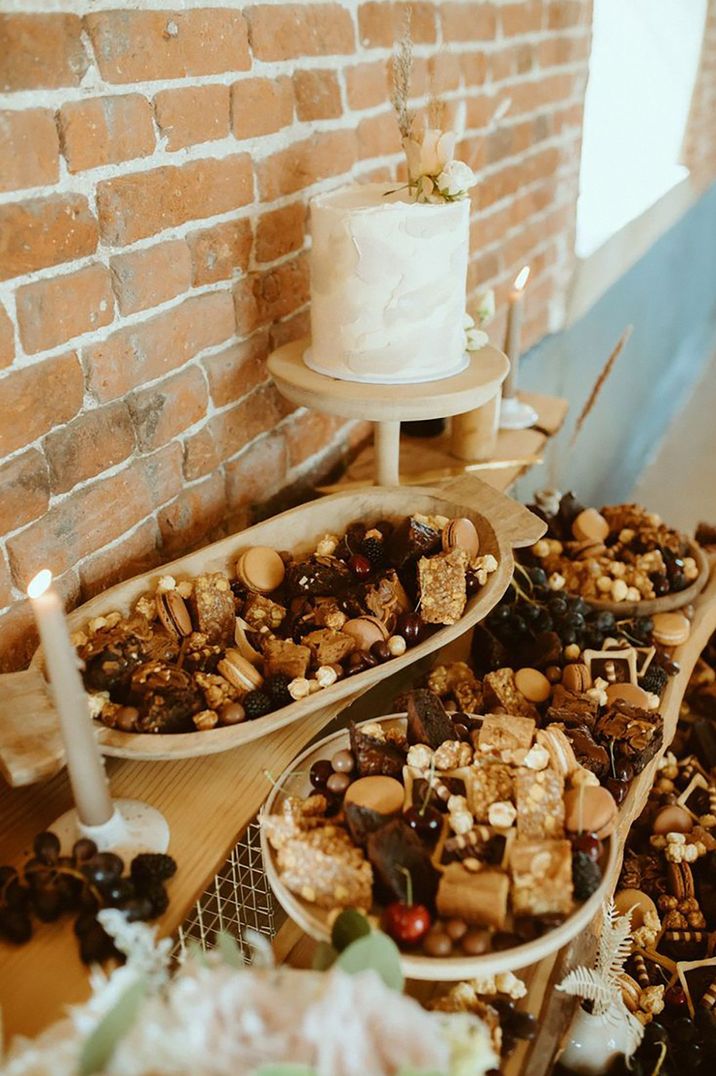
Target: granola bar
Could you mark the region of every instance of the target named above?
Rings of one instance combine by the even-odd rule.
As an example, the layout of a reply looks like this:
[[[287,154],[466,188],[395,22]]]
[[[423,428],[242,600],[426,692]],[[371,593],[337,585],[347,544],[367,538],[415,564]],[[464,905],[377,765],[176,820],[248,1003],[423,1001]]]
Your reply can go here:
[[[512,909],[515,916],[536,916],[558,914],[568,915],[571,911],[573,890],[572,875],[572,858],[570,841],[565,840],[525,840],[517,839],[512,846],[510,856],[510,869],[512,877],[511,894]]]
[[[267,629],[273,632],[280,626],[286,615],[286,610],[282,605],[259,593],[255,592],[250,594],[243,608],[242,615],[243,619],[256,631]]]
[[[487,757],[475,759],[465,778],[466,794],[468,807],[476,822],[488,822],[489,807],[496,802],[511,801],[514,797],[514,782],[511,767],[507,764]]]
[[[443,872],[437,891],[436,904],[439,915],[446,918],[460,918],[471,924],[493,927],[498,930],[503,928],[506,920],[509,889],[509,877],[501,871],[488,869],[472,872],[460,862],[448,864]]]
[[[519,838],[536,839],[563,837],[564,832],[564,781],[562,776],[552,769],[537,771],[526,768],[520,768],[515,777],[515,797],[517,809],[517,830]]]
[[[335,631],[329,628],[323,628],[303,636],[303,643],[312,651],[319,666],[328,665],[341,662],[356,649],[356,641],[352,636],[340,631]]]
[[[467,600],[466,581],[466,574],[469,558],[467,552],[459,547],[450,552],[436,555],[429,559],[422,557],[418,563],[418,576],[422,618],[425,622],[436,624],[455,624],[462,615]]]
[[[305,676],[311,657],[311,650],[306,646],[294,643],[290,640],[274,639],[268,639],[263,646],[264,662],[264,671],[266,676],[281,674],[294,678]]]
[[[235,607],[229,579],[220,572],[201,575],[195,579],[190,600],[194,624],[197,630],[207,636],[209,642],[230,645],[234,637],[235,623]]]
[[[477,746],[481,751],[490,752],[529,750],[533,740],[536,726],[535,720],[528,718],[506,714],[504,715],[487,715],[484,720],[477,736]]]

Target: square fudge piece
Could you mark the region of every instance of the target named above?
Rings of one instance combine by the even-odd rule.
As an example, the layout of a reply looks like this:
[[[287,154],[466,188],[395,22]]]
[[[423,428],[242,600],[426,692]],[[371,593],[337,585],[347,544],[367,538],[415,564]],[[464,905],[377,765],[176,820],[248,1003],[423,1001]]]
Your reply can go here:
[[[514,781],[511,768],[508,764],[489,758],[477,758],[465,776],[466,796],[469,809],[478,823],[487,823],[490,805],[498,802],[512,801],[514,794]]]
[[[475,925],[492,927],[500,931],[505,925],[510,884],[508,875],[498,870],[488,869],[472,872],[461,863],[451,863],[443,871],[437,891],[436,904],[439,915],[445,918],[458,918]]]
[[[504,715],[489,715],[485,717],[477,737],[477,745],[480,750],[486,752],[494,752],[523,750],[528,751],[533,741],[536,725],[534,719],[506,714]]]
[[[341,662],[356,649],[356,642],[352,636],[340,631],[336,631],[329,628],[322,628],[303,636],[303,643],[312,651],[319,666],[329,665]]]
[[[525,840],[517,839],[512,845],[510,857],[512,911],[515,916],[536,916],[556,914],[568,914],[572,911],[573,896],[571,844],[566,840]]]
[[[463,614],[467,598],[466,583],[466,571],[470,557],[465,550],[457,548],[448,553],[442,553],[430,558],[422,557],[418,563],[418,573],[421,616],[426,623],[450,625],[457,622]]]
[[[515,792],[517,812],[517,831],[520,838],[532,839],[561,838],[564,834],[564,781],[562,775],[551,769],[536,771],[526,768],[519,768],[515,778]]]
[[[271,676],[281,674],[294,678],[305,677],[311,658],[311,650],[306,646],[294,643],[290,640],[274,639],[268,639],[263,646],[265,676]]]
[[[539,714],[535,706],[524,697],[517,687],[513,670],[507,666],[489,673],[483,678],[484,707],[487,712],[503,712],[509,714],[538,720]]]

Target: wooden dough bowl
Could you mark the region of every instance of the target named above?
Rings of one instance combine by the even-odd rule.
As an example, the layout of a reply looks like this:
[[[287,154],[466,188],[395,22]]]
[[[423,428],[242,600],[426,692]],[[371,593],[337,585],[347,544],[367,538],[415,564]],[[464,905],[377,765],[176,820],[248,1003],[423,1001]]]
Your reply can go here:
[[[68,618],[71,630],[82,629],[91,618],[117,610],[127,615],[141,593],[153,588],[160,576],[193,577],[205,572],[222,571],[233,577],[238,553],[258,544],[281,550],[312,551],[318,538],[326,532],[342,533],[351,521],[401,517],[416,513],[469,517],[478,529],[481,553],[493,553],[499,566],[480,590],[469,599],[463,617],[454,625],[442,627],[402,656],[339,681],[331,687],[253,721],[208,731],[182,734],[132,734],[97,725],[98,740],[104,755],[145,760],[171,760],[222,752],[260,738],[324,708],[327,722],[349,703],[384,678],[417,661],[464,633],[496,605],[513,576],[513,547],[531,546],[544,532],[545,524],[521,505],[472,476],[464,476],[433,489],[377,487],[325,497],[293,509],[161,567],[113,587],[72,612]],[[29,672],[0,677],[0,766],[11,784],[24,784],[50,776],[62,766],[63,750],[54,713],[45,692],[45,703],[39,704],[43,688],[41,651],[36,652]]]
[[[604,842],[601,884],[588,900],[578,907],[562,924],[538,938],[510,949],[473,956],[432,957],[418,953],[401,953],[401,964],[405,976],[414,980],[451,981],[490,976],[507,971],[515,971],[533,964],[556,952],[583,931],[595,917],[613,880],[618,846],[612,837]],[[281,797],[287,794],[304,799],[313,791],[308,774],[313,763],[320,759],[330,758],[334,753],[350,746],[348,730],[340,730],[306,749],[277,781],[262,810],[261,817],[280,811]],[[282,883],[274,854],[262,826],[261,841],[264,870],[276,897],[286,913],[304,932],[319,941],[330,941],[329,912],[299,898]],[[406,714],[394,714],[375,719],[388,728],[397,726],[404,731]]]
[[[598,599],[585,599],[590,606],[608,611],[627,619],[652,616],[658,613],[673,611],[684,607],[694,601],[705,587],[709,579],[710,563],[706,554],[700,546],[694,544],[690,551],[699,569],[699,575],[687,588],[657,598],[635,602],[614,602]]]

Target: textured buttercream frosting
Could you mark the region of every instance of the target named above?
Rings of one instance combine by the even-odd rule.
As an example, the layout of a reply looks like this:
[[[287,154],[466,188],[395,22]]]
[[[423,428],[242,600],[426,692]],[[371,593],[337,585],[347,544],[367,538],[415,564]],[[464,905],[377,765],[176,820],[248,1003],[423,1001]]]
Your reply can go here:
[[[311,346],[304,359],[313,370],[346,380],[394,383],[439,379],[456,373],[466,365],[464,319],[469,239],[469,199],[439,204],[419,204],[408,200],[408,191],[394,193],[391,184],[356,185],[313,198],[311,205],[312,236],[311,263]]]

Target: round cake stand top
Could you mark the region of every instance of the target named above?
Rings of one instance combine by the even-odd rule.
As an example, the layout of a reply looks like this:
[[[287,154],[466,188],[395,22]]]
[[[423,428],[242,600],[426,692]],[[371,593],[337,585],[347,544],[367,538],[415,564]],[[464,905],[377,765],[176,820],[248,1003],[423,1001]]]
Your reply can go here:
[[[395,422],[454,416],[473,410],[495,397],[509,369],[509,362],[502,353],[490,345],[470,353],[470,361],[466,369],[452,377],[417,383],[384,384],[352,382],[330,377],[312,370],[303,362],[303,353],[310,345],[309,337],[284,345],[268,357],[268,369],[281,393],[296,404],[346,418],[366,419],[376,422]]]

